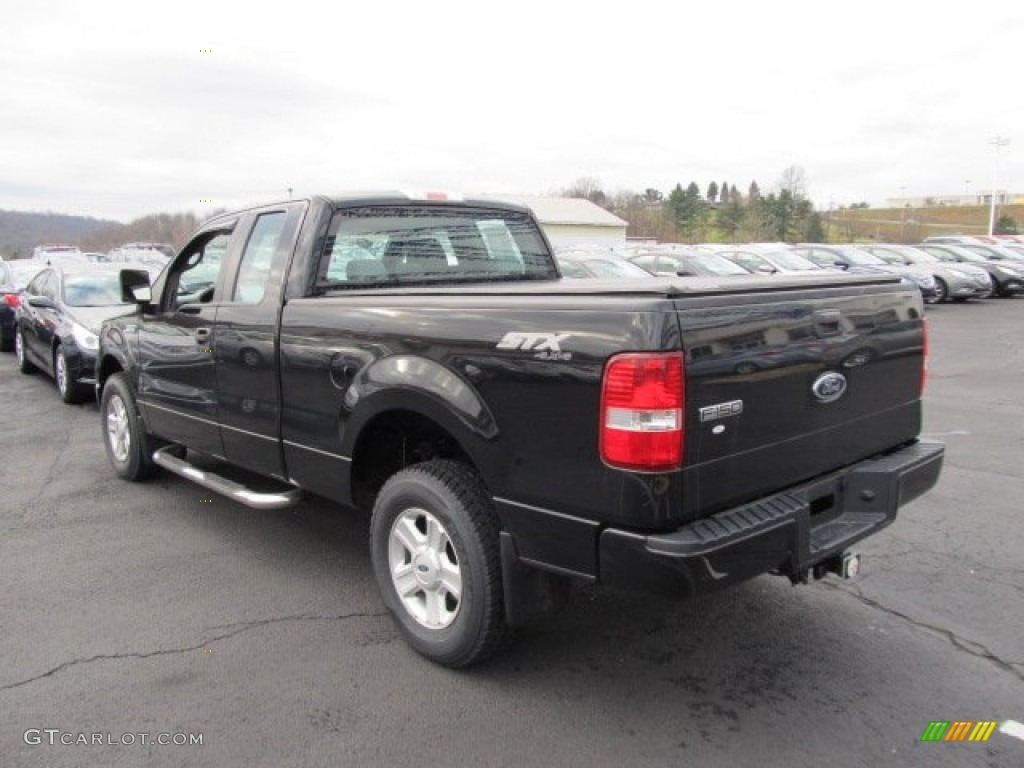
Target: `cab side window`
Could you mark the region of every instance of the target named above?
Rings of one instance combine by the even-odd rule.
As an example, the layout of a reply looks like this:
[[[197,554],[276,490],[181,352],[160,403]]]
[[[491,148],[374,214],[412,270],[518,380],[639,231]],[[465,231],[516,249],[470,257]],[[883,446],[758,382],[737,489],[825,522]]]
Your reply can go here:
[[[287,218],[287,212],[281,211],[261,215],[257,218],[242,257],[231,301],[254,304],[262,301],[274,256]]]

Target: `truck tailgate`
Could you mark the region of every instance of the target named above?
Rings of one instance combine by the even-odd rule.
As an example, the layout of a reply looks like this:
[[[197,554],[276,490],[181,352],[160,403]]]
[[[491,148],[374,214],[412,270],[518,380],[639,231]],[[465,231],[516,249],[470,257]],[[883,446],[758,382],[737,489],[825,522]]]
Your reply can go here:
[[[702,516],[805,480],[913,440],[920,430],[920,398],[924,344],[922,304],[915,288],[893,284],[859,291],[793,291],[747,296],[744,303],[676,301],[685,355],[686,391],[684,509]]]

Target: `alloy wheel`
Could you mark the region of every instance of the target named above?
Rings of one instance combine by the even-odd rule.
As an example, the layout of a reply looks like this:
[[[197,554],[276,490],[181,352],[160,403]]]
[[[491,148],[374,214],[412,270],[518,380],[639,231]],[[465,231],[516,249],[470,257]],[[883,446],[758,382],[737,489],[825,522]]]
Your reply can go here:
[[[126,406],[123,400],[117,393],[110,397],[107,408],[106,421],[107,439],[114,457],[119,463],[127,460],[131,444],[131,440],[127,410]]]
[[[388,561],[394,587],[405,609],[417,623],[430,629],[443,629],[451,625],[458,615],[462,596],[462,574],[453,542],[448,532],[437,517],[424,509],[414,507],[405,510],[397,516],[392,526],[388,542]]]

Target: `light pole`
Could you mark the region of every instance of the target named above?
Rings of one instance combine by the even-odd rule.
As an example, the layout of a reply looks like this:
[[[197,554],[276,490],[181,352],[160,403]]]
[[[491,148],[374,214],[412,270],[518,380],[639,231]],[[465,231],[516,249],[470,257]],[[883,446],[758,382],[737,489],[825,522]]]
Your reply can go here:
[[[996,207],[996,200],[998,180],[998,171],[1001,148],[1007,146],[1010,142],[1009,138],[997,136],[990,139],[989,143],[995,146],[995,157],[992,188],[990,204],[990,211],[988,231],[988,235],[992,236],[994,232]]]
[[[905,241],[905,231],[906,209],[908,205],[906,198],[906,186],[900,186],[902,205],[900,215],[900,221],[899,240],[901,244]]]

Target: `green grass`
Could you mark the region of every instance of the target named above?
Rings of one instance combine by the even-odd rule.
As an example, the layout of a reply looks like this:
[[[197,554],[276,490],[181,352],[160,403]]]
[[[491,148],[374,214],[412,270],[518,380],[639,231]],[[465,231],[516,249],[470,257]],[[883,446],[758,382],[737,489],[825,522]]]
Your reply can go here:
[[[827,230],[830,241],[869,240],[891,242],[918,242],[929,235],[952,234],[987,234],[990,209],[986,206],[936,206],[924,208],[878,208],[832,211]],[[997,208],[997,216],[1008,215],[1017,220],[1018,226],[1024,229],[1024,205],[1007,205]]]

